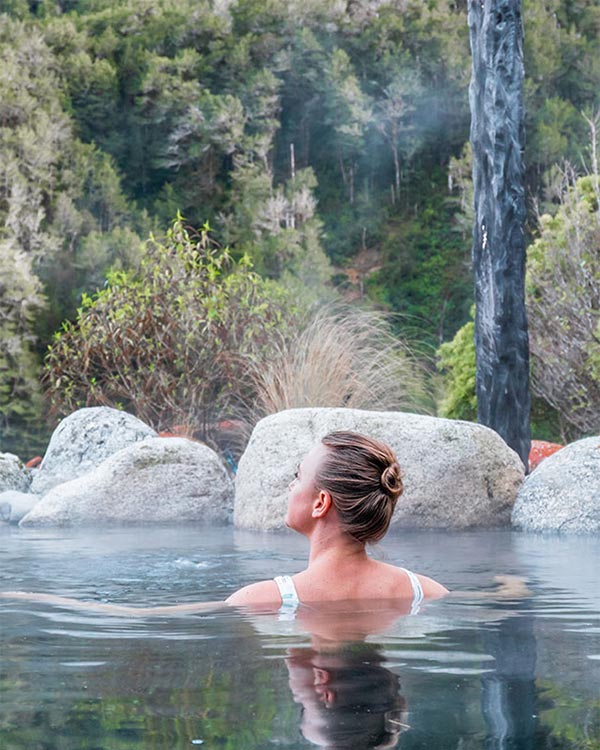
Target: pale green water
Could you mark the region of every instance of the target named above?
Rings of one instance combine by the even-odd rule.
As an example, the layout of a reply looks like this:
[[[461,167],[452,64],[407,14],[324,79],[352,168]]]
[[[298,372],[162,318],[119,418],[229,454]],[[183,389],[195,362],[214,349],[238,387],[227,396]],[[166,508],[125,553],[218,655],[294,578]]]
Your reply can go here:
[[[494,573],[512,573],[529,577],[532,597],[519,602],[449,600],[428,604],[418,615],[401,617],[363,644],[324,644],[323,636],[333,636],[331,626],[310,616],[284,619],[275,614],[255,616],[232,611],[175,618],[115,618],[21,602],[0,603],[0,749],[5,750],[130,750],[213,748],[397,747],[404,748],[511,749],[600,748],[600,549],[596,539],[549,537],[502,532],[452,534],[409,532],[390,536],[378,549],[377,556],[434,576],[452,588],[476,590],[490,586]],[[187,527],[183,529],[57,530],[0,529],[0,589],[38,590],[82,598],[144,604],[220,599],[247,582],[301,569],[306,558],[306,541],[292,534],[267,535]],[[350,625],[357,613],[343,616]]]

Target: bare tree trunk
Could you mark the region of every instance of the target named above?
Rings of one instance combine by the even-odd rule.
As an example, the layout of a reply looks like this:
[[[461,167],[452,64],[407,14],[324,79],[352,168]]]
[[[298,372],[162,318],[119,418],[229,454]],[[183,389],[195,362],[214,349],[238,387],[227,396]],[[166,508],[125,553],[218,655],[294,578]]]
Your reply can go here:
[[[400,161],[399,156],[398,141],[399,135],[397,127],[393,127],[392,132],[392,139],[391,144],[393,153],[395,173],[395,182],[396,194],[399,199],[400,193],[400,182],[401,178],[400,171]]]
[[[395,173],[395,192],[398,197],[400,194],[400,169],[399,156],[397,147],[394,147],[393,150],[394,161]]]
[[[598,143],[600,124],[600,108],[598,111],[589,117],[584,114],[584,118],[589,126],[591,143],[590,149],[592,162],[591,167],[592,173],[594,177],[593,186],[598,203],[600,206],[600,175],[599,166]],[[600,210],[597,213],[597,220],[600,225]]]
[[[348,183],[347,176],[342,155],[340,153],[339,157],[340,171],[341,169],[342,179],[344,184],[346,187]]]
[[[520,0],[469,0],[469,22],[472,56],[472,75],[470,87],[471,122],[471,139],[474,157],[473,171],[475,214],[473,233],[473,254],[476,304],[475,337],[477,365],[476,384],[479,422],[496,430],[519,455],[526,467],[530,445],[529,347],[524,294],[525,264],[525,242],[523,226],[526,213],[525,209],[522,149],[524,139],[522,29]]]
[[[295,154],[295,149],[293,141],[290,145],[290,175],[293,181],[296,177]]]

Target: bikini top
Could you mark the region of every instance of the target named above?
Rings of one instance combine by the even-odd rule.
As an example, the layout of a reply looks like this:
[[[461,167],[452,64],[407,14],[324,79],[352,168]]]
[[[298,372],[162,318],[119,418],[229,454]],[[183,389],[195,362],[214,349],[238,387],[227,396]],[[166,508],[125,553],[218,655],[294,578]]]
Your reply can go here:
[[[294,612],[298,607],[300,602],[292,577],[287,575],[274,577],[274,579],[279,589],[282,601],[280,612]],[[404,568],[399,568],[406,573],[410,581],[413,593],[413,598],[411,606],[411,614],[415,614],[418,610],[424,596],[423,590],[417,576],[412,572]]]

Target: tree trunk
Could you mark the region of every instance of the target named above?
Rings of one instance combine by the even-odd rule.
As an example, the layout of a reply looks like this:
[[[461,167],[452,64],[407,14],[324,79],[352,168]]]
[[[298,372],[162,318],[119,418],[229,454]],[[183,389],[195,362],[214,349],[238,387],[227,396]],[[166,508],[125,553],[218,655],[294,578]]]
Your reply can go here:
[[[400,193],[400,181],[401,177],[400,172],[400,163],[398,143],[399,139],[399,122],[393,121],[391,129],[391,145],[393,153],[395,173],[395,181],[396,195],[399,201]]]
[[[529,348],[524,297],[525,255],[524,223],[526,212],[525,208],[522,149],[524,141],[522,31],[520,0],[469,0],[469,22],[472,56],[472,75],[470,87],[471,137],[474,159],[473,171],[475,214],[473,233],[473,255],[476,305],[475,336],[477,367],[476,384],[479,422],[496,430],[527,464],[530,442]]]
[[[398,149],[396,145],[392,146],[393,153],[395,172],[395,190],[396,196],[400,197],[400,166]]]

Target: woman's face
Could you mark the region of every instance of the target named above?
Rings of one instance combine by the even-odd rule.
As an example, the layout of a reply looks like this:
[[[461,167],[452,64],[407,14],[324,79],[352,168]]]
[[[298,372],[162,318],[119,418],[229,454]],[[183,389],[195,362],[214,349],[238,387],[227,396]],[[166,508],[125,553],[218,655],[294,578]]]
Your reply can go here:
[[[318,498],[319,489],[316,485],[316,475],[328,449],[319,442],[306,456],[299,466],[294,479],[289,483],[288,504],[286,524],[291,529],[304,533],[310,528],[313,522],[312,513],[314,501]]]
[[[373,664],[369,660],[378,653],[366,646],[365,653],[321,652],[298,648],[289,649],[286,661],[289,678],[289,684],[295,702],[303,707],[300,729],[306,740],[322,748],[338,747],[357,748],[396,747],[399,736],[405,723],[406,701],[399,693],[399,680],[391,671],[377,663]]]

